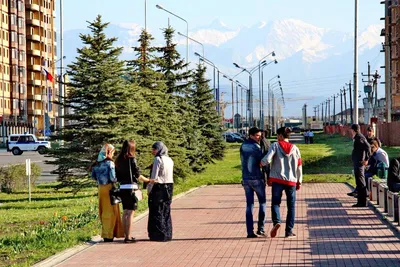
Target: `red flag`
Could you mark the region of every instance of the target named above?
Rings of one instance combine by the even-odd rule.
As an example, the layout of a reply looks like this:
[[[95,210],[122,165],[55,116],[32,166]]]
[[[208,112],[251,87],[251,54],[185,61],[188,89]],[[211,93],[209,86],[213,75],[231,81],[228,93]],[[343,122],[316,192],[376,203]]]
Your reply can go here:
[[[50,72],[49,72],[45,69],[43,67],[44,73],[46,76],[47,80],[51,81],[49,82],[54,82],[54,79]]]

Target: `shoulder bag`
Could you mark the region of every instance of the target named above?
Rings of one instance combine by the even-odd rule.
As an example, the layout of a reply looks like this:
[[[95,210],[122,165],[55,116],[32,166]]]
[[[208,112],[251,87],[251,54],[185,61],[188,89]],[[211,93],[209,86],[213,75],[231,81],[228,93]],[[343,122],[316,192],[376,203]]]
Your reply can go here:
[[[129,164],[130,176],[131,182],[133,185],[133,189],[134,197],[139,201],[143,199],[143,195],[141,190],[139,188],[138,184],[133,182],[131,165],[131,161],[129,158]]]

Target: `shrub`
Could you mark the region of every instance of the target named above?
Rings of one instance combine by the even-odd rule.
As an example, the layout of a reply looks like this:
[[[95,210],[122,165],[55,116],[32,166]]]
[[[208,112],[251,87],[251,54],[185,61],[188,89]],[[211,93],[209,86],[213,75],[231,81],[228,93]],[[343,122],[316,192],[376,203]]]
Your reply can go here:
[[[28,180],[26,175],[26,171],[25,164],[19,164],[15,165],[11,165],[4,167],[0,168],[0,192],[11,193],[19,190],[28,189]],[[41,175],[42,171],[39,165],[32,163],[31,166],[31,186],[33,186],[37,178]]]

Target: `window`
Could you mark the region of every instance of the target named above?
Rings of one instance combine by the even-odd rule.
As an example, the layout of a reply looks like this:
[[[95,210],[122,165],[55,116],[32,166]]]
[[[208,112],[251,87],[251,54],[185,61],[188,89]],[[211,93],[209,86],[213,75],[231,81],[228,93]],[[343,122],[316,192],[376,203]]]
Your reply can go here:
[[[23,67],[19,67],[19,76],[20,78],[24,78],[26,74],[25,68]]]
[[[12,59],[17,59],[18,57],[18,50],[14,48],[12,48],[11,51],[11,55]]]
[[[20,17],[18,19],[18,27],[21,29],[23,29],[25,24],[24,19]]]
[[[11,25],[16,25],[17,23],[17,16],[14,14],[12,14],[10,15]]]
[[[25,51],[20,51],[19,54],[19,60],[23,62],[24,60],[25,62],[25,55],[26,57]]]
[[[18,36],[19,40],[19,44],[21,45],[25,45],[25,35],[23,34],[19,34]]]
[[[17,42],[17,39],[18,37],[16,32],[12,31],[11,34],[11,42]]]
[[[18,1],[18,9],[19,11],[23,11],[24,10],[24,6],[22,2],[23,1]]]

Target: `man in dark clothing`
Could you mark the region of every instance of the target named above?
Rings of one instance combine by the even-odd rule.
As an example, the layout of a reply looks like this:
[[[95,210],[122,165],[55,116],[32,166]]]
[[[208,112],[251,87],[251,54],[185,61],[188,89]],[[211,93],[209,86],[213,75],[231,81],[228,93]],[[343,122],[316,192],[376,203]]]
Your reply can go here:
[[[266,194],[265,183],[262,171],[261,173],[260,163],[263,156],[260,145],[261,134],[261,130],[255,127],[254,127],[249,130],[249,138],[243,142],[240,148],[240,152],[242,172],[242,184],[245,190],[246,202],[246,220],[247,238],[256,238],[257,236],[254,232],[253,219],[254,193],[256,193],[259,203],[258,226],[257,234],[260,235],[265,236],[264,228],[266,209]]]
[[[371,155],[370,146],[365,137],[360,132],[360,126],[357,124],[352,124],[351,128],[353,135],[354,144],[353,146],[352,157],[355,179],[356,179],[357,203],[352,206],[355,207],[367,207],[367,199],[368,191],[366,185],[364,174],[365,167],[368,163],[368,161]]]
[[[269,149],[271,145],[270,141],[266,138],[268,135],[267,131],[263,131],[262,134],[260,142],[261,152],[262,150],[263,157],[267,154]],[[268,165],[263,167],[262,168],[263,175],[265,182],[269,178],[270,168],[270,166]]]
[[[400,158],[396,158],[392,159],[389,165],[388,176],[388,178],[387,183],[390,191],[395,192],[400,192]]]

